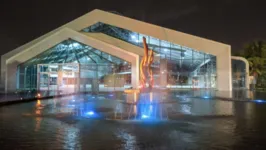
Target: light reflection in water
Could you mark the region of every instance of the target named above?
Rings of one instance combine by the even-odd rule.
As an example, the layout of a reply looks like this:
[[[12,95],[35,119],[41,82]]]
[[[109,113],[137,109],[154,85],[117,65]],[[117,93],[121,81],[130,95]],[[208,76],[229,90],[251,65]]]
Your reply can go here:
[[[78,128],[73,127],[69,127],[67,128],[66,128],[64,132],[65,136],[65,142],[64,140],[65,146],[64,144],[64,149],[72,149],[77,147],[77,145],[76,144],[78,140],[79,142],[79,133],[80,135],[79,131],[80,132]]]
[[[37,109],[35,112],[36,115],[41,115],[41,110]]]
[[[181,109],[181,113],[188,114],[192,114],[191,111],[191,106],[187,104],[182,104],[180,105]]]
[[[233,114],[233,103],[226,101],[216,101],[214,105],[213,103],[213,108],[215,112],[215,114],[231,115]]]
[[[181,111],[195,115],[218,115],[222,114],[230,115],[234,113],[233,110],[238,111],[238,116],[231,118],[220,118],[214,119],[202,118],[199,122],[189,121],[194,125],[187,124],[187,121],[175,124],[174,122],[154,126],[140,123],[130,123],[112,122],[97,120],[82,119],[77,122],[74,121],[76,116],[72,116],[66,121],[61,118],[52,118],[50,111],[55,113],[53,114],[61,114],[64,108],[68,108],[67,104],[75,104],[76,108],[69,108],[70,110],[79,109],[83,112],[95,111],[96,108],[107,107],[113,108],[112,112],[117,105],[120,113],[127,113],[129,105],[112,100],[100,100],[80,102],[79,98],[75,98],[76,102],[71,102],[71,98],[47,100],[24,104],[23,106],[17,105],[7,108],[1,107],[0,119],[2,119],[0,124],[0,141],[7,141],[5,138],[11,135],[17,135],[11,140],[23,145],[31,144],[34,149],[38,149],[38,145],[44,149],[81,149],[89,145],[94,145],[93,149],[97,149],[104,144],[111,148],[115,142],[122,145],[122,149],[132,149],[139,143],[140,139],[148,139],[147,141],[140,140],[145,143],[149,140],[155,145],[161,142],[163,146],[166,145],[165,149],[169,149],[168,144],[171,140],[178,145],[190,146],[196,143],[195,145],[201,145],[206,142],[206,145],[217,145],[219,146],[226,143],[230,143],[224,149],[230,149],[232,145],[239,145],[244,147],[241,137],[251,139],[250,141],[255,145],[258,140],[258,135],[264,131],[263,113],[265,109],[265,104],[235,102],[214,100],[210,99],[206,100],[202,99],[190,98],[189,97],[184,100],[180,100],[180,98],[173,95],[177,103],[156,103],[160,94],[153,93],[153,98],[149,99],[149,92],[146,97],[143,97],[143,105],[132,105],[132,110],[133,114],[141,114],[139,107],[148,108],[147,114],[155,114],[157,118],[161,118],[159,112],[165,113],[170,111],[169,107],[175,111]],[[21,112],[26,113],[30,112],[34,116],[21,117],[21,115],[11,115],[14,113]],[[197,147],[194,149],[210,149],[214,147]],[[11,149],[5,142],[4,148]],[[19,116],[15,123],[12,118]],[[43,117],[36,117],[35,114],[41,114]],[[161,135],[153,136],[160,132],[165,133]],[[57,111],[51,111],[55,109],[53,106],[53,101]],[[45,108],[37,110],[40,105]],[[147,118],[146,114],[142,114],[143,118]],[[112,137],[115,141],[109,142]],[[7,128],[12,134],[6,132]],[[44,117],[49,112],[49,117]],[[233,143],[235,141],[239,142],[239,144]],[[29,121],[30,117],[34,121]],[[101,130],[101,135],[97,129]],[[56,105],[57,102],[61,105]],[[29,109],[29,106],[34,109]]]
[[[39,100],[37,100],[37,104],[36,105],[37,107],[41,105],[41,101]]]
[[[75,127],[75,126],[60,122],[56,120],[51,120],[54,127],[56,127],[56,141],[57,141],[55,145],[52,145],[53,148],[58,149],[81,149],[80,140],[81,137],[80,132],[80,128]],[[57,147],[59,148],[54,148]]]
[[[121,145],[124,146],[119,148],[129,150],[133,150],[135,149],[136,141],[136,137],[131,134],[126,132],[127,131],[122,130],[118,130],[116,133],[117,138],[121,139],[125,144]]]
[[[82,100],[78,97],[73,97],[64,105],[69,109],[68,112],[72,112],[76,115],[81,117],[90,118],[105,118],[109,119],[114,118],[114,119],[131,120],[167,120],[170,116],[170,119],[176,119],[180,114],[198,116],[213,115],[233,115],[233,103],[225,101],[219,101],[211,99],[206,100],[202,99],[187,97],[178,97],[178,98],[174,95],[173,99],[169,98],[169,95],[160,93],[143,93],[139,94],[133,94],[124,102],[107,99],[101,99],[97,96],[94,100],[91,100],[92,95]],[[106,108],[110,108],[109,112],[98,112]],[[167,99],[162,99],[163,96],[167,97]],[[75,101],[72,100],[75,99]]]
[[[38,132],[40,128],[42,120],[42,118],[40,117],[36,117],[35,121],[36,120],[35,128],[35,132]]]
[[[41,109],[43,109],[42,105],[40,100],[37,100],[36,104],[35,115],[36,115],[35,122],[36,120],[35,126],[35,130],[33,131],[38,132],[39,130],[41,125],[42,119],[41,117],[36,117],[40,115],[41,115]]]

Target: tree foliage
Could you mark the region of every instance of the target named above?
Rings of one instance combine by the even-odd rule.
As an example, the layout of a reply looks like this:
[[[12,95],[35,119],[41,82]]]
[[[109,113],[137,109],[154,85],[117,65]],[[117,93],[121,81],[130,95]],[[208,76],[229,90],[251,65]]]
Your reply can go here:
[[[266,42],[261,40],[255,40],[245,45],[244,49],[243,54],[242,56],[246,58],[248,60],[250,67],[250,75],[252,75],[259,81],[256,83],[261,84],[266,78],[266,71],[264,65],[265,67],[266,53]]]
[[[248,58],[248,60],[250,67],[250,74],[256,77],[260,76],[261,74],[262,76],[262,72],[264,63],[264,59],[263,59],[260,57],[250,57],[252,58]]]
[[[248,58],[257,57],[266,58],[266,42],[259,40],[258,41],[254,41],[246,45],[245,44],[244,51],[244,57]]]

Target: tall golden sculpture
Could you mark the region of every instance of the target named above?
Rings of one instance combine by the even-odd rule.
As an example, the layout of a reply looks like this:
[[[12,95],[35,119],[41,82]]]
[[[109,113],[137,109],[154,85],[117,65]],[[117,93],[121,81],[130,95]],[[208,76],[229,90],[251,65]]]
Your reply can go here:
[[[140,78],[141,88],[147,88],[152,89],[153,87],[154,82],[153,79],[153,73],[151,68],[151,64],[152,64],[154,59],[154,55],[153,50],[149,50],[146,42],[146,38],[144,36],[143,38],[144,55],[143,57],[140,64]]]

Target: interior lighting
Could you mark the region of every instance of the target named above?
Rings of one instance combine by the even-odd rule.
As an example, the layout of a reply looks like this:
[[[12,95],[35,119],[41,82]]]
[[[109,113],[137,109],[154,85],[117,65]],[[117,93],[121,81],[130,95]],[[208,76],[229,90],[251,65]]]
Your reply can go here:
[[[135,35],[131,35],[132,40],[133,39],[136,39],[136,36]]]
[[[73,43],[74,48],[75,47],[79,46],[79,44],[77,43]]]

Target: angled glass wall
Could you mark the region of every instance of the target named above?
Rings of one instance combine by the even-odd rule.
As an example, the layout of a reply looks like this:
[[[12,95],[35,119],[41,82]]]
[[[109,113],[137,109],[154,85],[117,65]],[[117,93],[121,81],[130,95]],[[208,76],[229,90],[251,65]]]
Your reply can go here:
[[[105,91],[122,90],[125,88],[131,87],[131,64],[124,60],[98,50],[89,46],[70,39],[68,39],[60,43],[31,59],[19,65],[17,69],[17,89],[22,90],[39,90],[44,91],[67,92],[69,93],[79,91]]]
[[[106,24],[100,22],[82,30],[82,32],[97,33],[103,33],[107,35],[121,40],[127,42],[136,46],[143,47],[142,38],[145,37],[147,41],[149,48],[155,51],[160,59],[159,62],[155,62],[154,66],[160,66],[159,73],[157,69],[154,78],[158,78],[167,80],[165,84],[163,81],[154,84],[157,86],[166,86],[169,88],[216,88],[216,57],[210,54],[205,53],[183,46],[162,40],[149,36],[134,32],[114,26]]]

